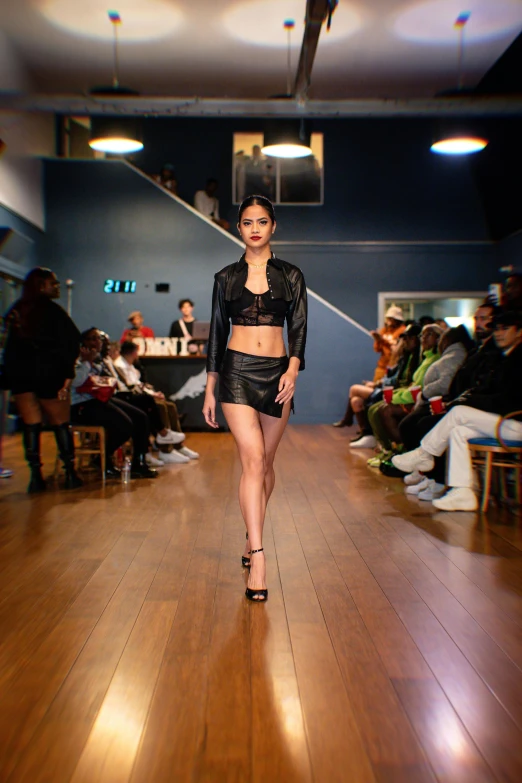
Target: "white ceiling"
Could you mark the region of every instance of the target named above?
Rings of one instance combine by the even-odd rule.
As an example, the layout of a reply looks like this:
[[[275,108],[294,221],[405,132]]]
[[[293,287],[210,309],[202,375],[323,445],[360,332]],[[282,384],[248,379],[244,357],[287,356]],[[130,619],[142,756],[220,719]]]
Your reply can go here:
[[[356,2],[341,0],[329,33],[322,31],[313,72],[311,97],[324,99],[392,97],[403,98],[429,98],[442,89],[456,87],[458,33],[452,26],[459,11],[470,10],[472,14],[464,32],[464,86],[474,86],[522,29],[522,0],[360,0]],[[292,66],[295,73],[301,41],[306,0],[110,0],[123,19],[120,34],[120,82],[146,95],[263,98],[286,91],[286,36],[282,23],[288,16],[297,22],[292,37]],[[110,83],[112,75],[112,28],[107,19],[108,0],[2,0],[2,27],[37,90],[50,93],[83,92],[95,85]]]

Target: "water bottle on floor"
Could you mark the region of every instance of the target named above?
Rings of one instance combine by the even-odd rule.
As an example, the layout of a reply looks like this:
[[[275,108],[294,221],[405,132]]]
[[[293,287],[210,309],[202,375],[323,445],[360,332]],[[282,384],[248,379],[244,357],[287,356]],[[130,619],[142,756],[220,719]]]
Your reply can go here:
[[[126,457],[123,464],[121,472],[121,479],[123,484],[127,484],[130,482],[131,474],[131,463],[130,458]]]

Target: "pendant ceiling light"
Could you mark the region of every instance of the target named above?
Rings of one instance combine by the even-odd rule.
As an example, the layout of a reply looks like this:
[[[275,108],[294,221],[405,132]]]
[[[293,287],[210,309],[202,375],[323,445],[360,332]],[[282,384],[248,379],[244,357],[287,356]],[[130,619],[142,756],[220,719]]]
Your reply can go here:
[[[136,117],[102,116],[92,116],[91,121],[91,128],[89,146],[94,150],[108,153],[124,155],[144,149],[141,137],[141,123]],[[113,47],[114,65],[112,85],[93,88],[89,94],[94,97],[116,99],[138,95],[136,91],[120,86],[119,79],[118,29],[122,22],[119,12],[110,10],[107,14],[113,29]]]
[[[443,134],[430,148],[432,152],[443,155],[465,155],[475,153],[484,149],[488,143],[487,139],[466,131],[462,132],[462,128],[458,129],[453,128],[451,132]],[[471,11],[463,11],[457,17],[453,26],[458,36],[457,63],[457,88],[438,93],[436,97],[459,98],[473,97],[475,91],[465,88],[463,72],[464,56],[465,30],[471,15]]]
[[[91,121],[91,129],[89,145],[93,150],[115,154],[128,154],[143,149],[143,145],[138,121],[134,118],[105,116],[92,116]]]
[[[487,145],[487,140],[483,138],[475,136],[468,136],[462,135],[441,139],[431,145],[431,151],[438,154],[451,155],[463,155],[475,153],[484,149]]]
[[[306,128],[303,120],[278,120],[266,124],[264,134],[264,145],[262,149],[264,155],[283,158],[296,158],[305,157],[313,154],[310,145],[310,133]]]

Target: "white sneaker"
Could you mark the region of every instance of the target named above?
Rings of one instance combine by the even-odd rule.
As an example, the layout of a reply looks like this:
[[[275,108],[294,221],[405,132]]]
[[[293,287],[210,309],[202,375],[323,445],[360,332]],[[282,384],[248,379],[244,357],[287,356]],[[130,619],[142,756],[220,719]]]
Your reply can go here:
[[[444,496],[433,500],[433,506],[439,510],[450,511],[475,511],[478,507],[478,501],[476,496],[472,489],[455,487],[450,489]]]
[[[174,450],[171,452],[161,454],[162,459],[165,464],[176,464],[186,463],[190,462],[190,458],[180,453],[180,451]]]
[[[408,485],[405,489],[405,493],[409,495],[417,495],[424,490],[428,488],[430,480],[427,477],[423,477],[419,483],[412,485]]]
[[[430,454],[419,447],[409,452],[392,457],[392,465],[406,473],[411,473],[416,470],[420,472],[427,472],[433,469],[434,465],[434,457]]]
[[[160,459],[156,458],[155,456],[148,452],[145,456],[145,460],[148,466],[153,467],[160,467],[164,465],[164,462]]]
[[[423,490],[419,492],[417,496],[419,500],[426,501],[432,501],[436,499],[441,497],[445,492],[445,485],[439,484],[432,479],[430,479],[427,487]]]
[[[377,444],[376,438],[372,435],[364,435],[357,440],[350,443],[349,446],[351,448],[375,448]]]
[[[171,430],[168,430],[165,436],[159,434],[156,436],[156,440],[159,445],[169,445],[178,444],[184,441],[186,437],[184,433],[175,432]]]
[[[194,460],[199,459],[199,453],[185,446],[183,446],[177,451],[190,459]]]
[[[403,480],[405,485],[409,486],[417,484],[421,482],[425,478],[422,474],[416,470],[406,475]]]

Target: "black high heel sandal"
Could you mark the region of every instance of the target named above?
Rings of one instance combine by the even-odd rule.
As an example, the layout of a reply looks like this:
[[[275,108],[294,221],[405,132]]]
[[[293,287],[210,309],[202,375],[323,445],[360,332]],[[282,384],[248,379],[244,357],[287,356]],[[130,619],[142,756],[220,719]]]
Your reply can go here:
[[[246,598],[254,602],[259,603],[266,602],[268,598],[268,589],[252,589],[247,587],[245,592]],[[251,550],[250,554],[252,555],[259,552],[263,552],[265,548],[261,548],[257,550]]]
[[[245,556],[242,556],[242,566],[246,568],[250,568],[250,558]],[[248,540],[248,530],[246,533],[246,540]]]

